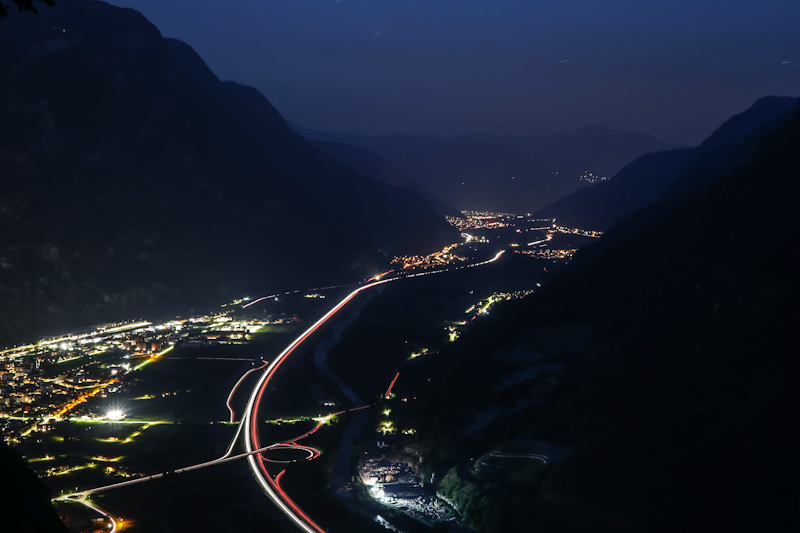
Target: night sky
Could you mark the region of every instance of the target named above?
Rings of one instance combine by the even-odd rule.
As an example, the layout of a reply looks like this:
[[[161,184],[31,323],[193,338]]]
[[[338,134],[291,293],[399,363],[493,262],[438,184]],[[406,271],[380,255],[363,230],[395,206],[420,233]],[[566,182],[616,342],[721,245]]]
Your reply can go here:
[[[411,133],[455,134],[483,131],[491,133],[538,134],[573,131],[584,126],[599,125],[654,134],[666,140],[696,144],[728,117],[747,108],[756,99],[770,94],[800,96],[800,2],[793,0],[459,0],[237,0],[233,2],[202,0],[112,0],[113,4],[138,9],[166,35],[191,44],[220,78],[254,86],[266,95],[288,120],[305,128],[364,134]]]

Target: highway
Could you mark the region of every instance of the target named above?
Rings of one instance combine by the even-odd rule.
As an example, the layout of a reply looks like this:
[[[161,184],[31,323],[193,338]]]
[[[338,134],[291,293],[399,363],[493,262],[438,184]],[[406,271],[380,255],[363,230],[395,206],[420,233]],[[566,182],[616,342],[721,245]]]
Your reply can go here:
[[[474,264],[413,274],[408,274],[369,283],[351,292],[315,323],[289,345],[267,368],[254,388],[249,399],[243,420],[250,428],[245,433],[245,449],[249,452],[247,459],[256,480],[270,499],[286,517],[302,531],[309,533],[326,533],[323,529],[317,524],[301,509],[291,499],[280,486],[280,479],[286,470],[282,471],[273,479],[267,470],[263,456],[253,451],[260,448],[257,413],[264,393],[278,368],[299,345],[361,292],[371,289],[380,285],[401,279],[439,273],[484,265],[498,260],[503,254],[504,249],[488,260]]]
[[[108,513],[98,508],[87,499],[91,494],[128,486],[161,478],[167,475],[178,474],[246,458],[257,482],[271,501],[298,529],[307,533],[326,533],[281,489],[280,482],[285,470],[281,471],[274,479],[267,470],[265,462],[295,462],[270,460],[263,457],[263,452],[276,449],[295,449],[304,451],[307,455],[304,459],[310,460],[319,456],[319,451],[312,447],[297,443],[318,430],[324,422],[320,422],[311,430],[295,438],[265,446],[261,445],[258,427],[258,412],[262,398],[275,374],[285,360],[307,339],[360,293],[384,284],[403,279],[480,266],[496,261],[504,254],[503,249],[490,259],[473,264],[408,274],[396,273],[391,277],[375,281],[370,280],[350,293],[293,341],[271,362],[250,370],[239,379],[232,389],[226,402],[231,416],[231,423],[236,419],[231,403],[233,396],[241,384],[251,372],[265,369],[251,392],[242,418],[225,454],[218,458],[202,463],[127,481],[68,494],[54,499],[81,503],[107,516],[112,522],[112,533],[116,532],[117,524]],[[233,450],[241,435],[244,435],[245,453],[233,455]],[[248,303],[244,308],[264,298]],[[364,409],[368,405],[350,410]],[[157,355],[163,355],[167,350]]]
[[[280,366],[299,345],[361,292],[401,278],[392,278],[367,284],[351,292],[296,339],[272,361],[259,380],[252,392],[248,401],[243,421],[250,428],[245,433],[245,450],[250,453],[247,458],[256,480],[270,499],[287,518],[291,521],[302,531],[309,533],[326,533],[306,513],[299,508],[281,488],[279,482],[284,470],[274,479],[268,474],[263,456],[251,452],[260,448],[257,414],[261,399],[276,371]]]
[[[112,523],[112,532],[116,532],[117,524],[110,515],[87,500],[92,493],[116,489],[161,478],[167,475],[177,474],[208,467],[247,457],[257,481],[280,510],[303,530],[316,533],[325,533],[288,496],[278,485],[282,472],[273,480],[266,470],[261,453],[274,449],[287,448],[304,450],[309,454],[305,459],[315,459],[320,453],[314,448],[298,444],[298,441],[315,432],[322,425],[322,421],[310,431],[296,438],[266,446],[260,446],[259,442],[256,413],[261,398],[275,372],[281,364],[299,345],[358,294],[363,291],[401,278],[394,278],[367,284],[353,291],[292,342],[269,364],[251,393],[245,413],[225,454],[216,459],[202,463],[114,484],[68,494],[55,499],[80,503],[109,517]],[[231,403],[234,393],[249,374],[264,367],[266,363],[260,367],[247,371],[237,382],[232,389],[226,402],[233,422],[235,415]],[[244,431],[246,453],[232,455],[233,450],[243,431],[249,425],[252,431]]]

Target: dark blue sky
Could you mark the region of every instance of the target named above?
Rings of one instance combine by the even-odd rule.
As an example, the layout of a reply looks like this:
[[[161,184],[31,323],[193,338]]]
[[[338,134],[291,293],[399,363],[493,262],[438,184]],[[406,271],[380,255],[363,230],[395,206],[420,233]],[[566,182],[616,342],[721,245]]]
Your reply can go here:
[[[138,9],[167,36],[182,39],[195,48],[219,77],[251,85],[263,92],[287,119],[307,128],[354,133],[531,133],[570,132],[584,126],[600,125],[655,134],[666,140],[697,143],[732,114],[742,111],[756,99],[769,94],[800,96],[800,0],[693,0],[387,0],[111,0],[113,4]]]

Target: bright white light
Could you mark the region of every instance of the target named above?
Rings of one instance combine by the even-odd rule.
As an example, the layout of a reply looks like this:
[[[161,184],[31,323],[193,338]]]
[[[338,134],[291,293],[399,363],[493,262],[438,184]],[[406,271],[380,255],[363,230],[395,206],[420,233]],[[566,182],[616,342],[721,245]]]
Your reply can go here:
[[[118,409],[113,409],[115,410],[109,410],[106,415],[107,420],[120,420],[124,419],[126,415],[123,411]]]

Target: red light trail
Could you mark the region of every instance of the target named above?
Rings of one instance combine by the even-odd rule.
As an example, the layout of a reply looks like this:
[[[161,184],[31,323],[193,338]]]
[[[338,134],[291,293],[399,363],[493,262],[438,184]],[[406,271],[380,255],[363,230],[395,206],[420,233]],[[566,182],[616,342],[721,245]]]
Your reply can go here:
[[[392,389],[395,384],[395,383],[399,376],[399,370],[396,375],[392,381],[384,396],[386,399],[390,398]]]

